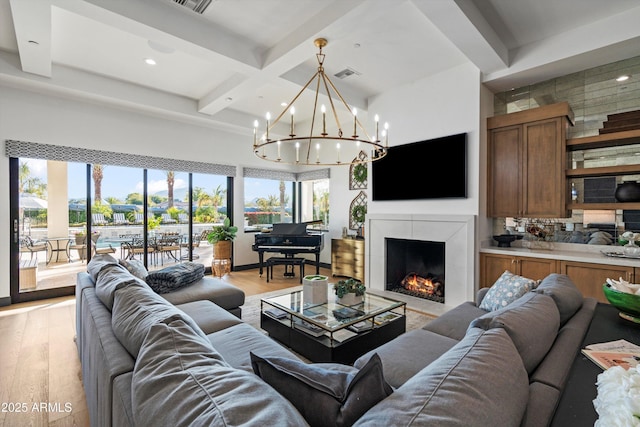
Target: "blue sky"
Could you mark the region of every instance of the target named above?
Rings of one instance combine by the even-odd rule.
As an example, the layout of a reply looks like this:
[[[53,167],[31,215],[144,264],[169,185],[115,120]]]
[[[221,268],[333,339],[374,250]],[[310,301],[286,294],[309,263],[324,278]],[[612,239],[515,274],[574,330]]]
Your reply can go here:
[[[105,166],[102,187],[102,198],[115,197],[123,201],[129,193],[142,193],[143,185],[142,169],[112,166]],[[76,163],[68,163],[69,199],[83,199],[86,195],[86,164]],[[256,198],[279,194],[279,181],[273,180],[245,180],[245,200],[250,201]],[[218,185],[226,188],[226,177],[217,175],[193,174],[193,187],[201,187],[211,194]],[[166,196],[166,171],[148,170],[148,185],[150,195],[161,192]],[[32,176],[40,178],[43,182],[47,182],[46,165],[46,160],[22,159],[28,163]],[[188,173],[177,172],[175,178],[174,193],[182,195],[181,189],[185,191],[188,187]]]

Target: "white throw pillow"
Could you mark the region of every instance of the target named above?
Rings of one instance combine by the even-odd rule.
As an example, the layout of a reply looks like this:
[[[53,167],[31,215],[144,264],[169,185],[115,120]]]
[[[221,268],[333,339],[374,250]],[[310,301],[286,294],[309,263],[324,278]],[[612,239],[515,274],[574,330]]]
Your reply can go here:
[[[537,282],[535,280],[516,275],[507,270],[505,271],[492,286],[487,292],[480,305],[479,308],[488,311],[494,311],[505,307],[536,287]]]

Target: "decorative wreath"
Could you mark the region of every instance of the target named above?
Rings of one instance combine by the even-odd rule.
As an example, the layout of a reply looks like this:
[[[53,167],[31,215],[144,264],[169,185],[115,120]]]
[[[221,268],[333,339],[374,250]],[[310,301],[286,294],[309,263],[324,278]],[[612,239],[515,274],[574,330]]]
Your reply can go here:
[[[359,223],[363,223],[365,220],[365,216],[367,212],[367,209],[365,205],[358,205],[353,208],[352,213],[352,217],[355,222]]]
[[[362,183],[366,181],[367,177],[367,167],[364,163],[359,163],[354,166],[353,172],[353,176],[355,180],[359,183]]]

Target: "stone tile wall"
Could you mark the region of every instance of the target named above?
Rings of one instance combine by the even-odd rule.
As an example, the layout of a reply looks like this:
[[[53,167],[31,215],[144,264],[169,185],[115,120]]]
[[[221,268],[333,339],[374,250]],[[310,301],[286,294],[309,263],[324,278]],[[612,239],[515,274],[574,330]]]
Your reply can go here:
[[[569,129],[569,138],[597,135],[598,130],[607,119],[607,114],[612,114],[640,109],[640,56],[589,69],[561,77],[500,93],[494,95],[494,114],[499,115],[528,109],[559,102],[568,101],[575,115],[575,126]],[[616,77],[624,74],[631,75],[631,79],[623,82],[616,82]]]

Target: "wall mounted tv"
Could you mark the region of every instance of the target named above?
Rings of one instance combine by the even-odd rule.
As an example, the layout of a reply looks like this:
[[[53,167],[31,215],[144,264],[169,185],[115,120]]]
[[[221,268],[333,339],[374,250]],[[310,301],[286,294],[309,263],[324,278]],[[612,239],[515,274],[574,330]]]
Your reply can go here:
[[[455,198],[467,198],[467,143],[466,133],[454,135],[391,147],[385,157],[372,163],[372,201]]]

